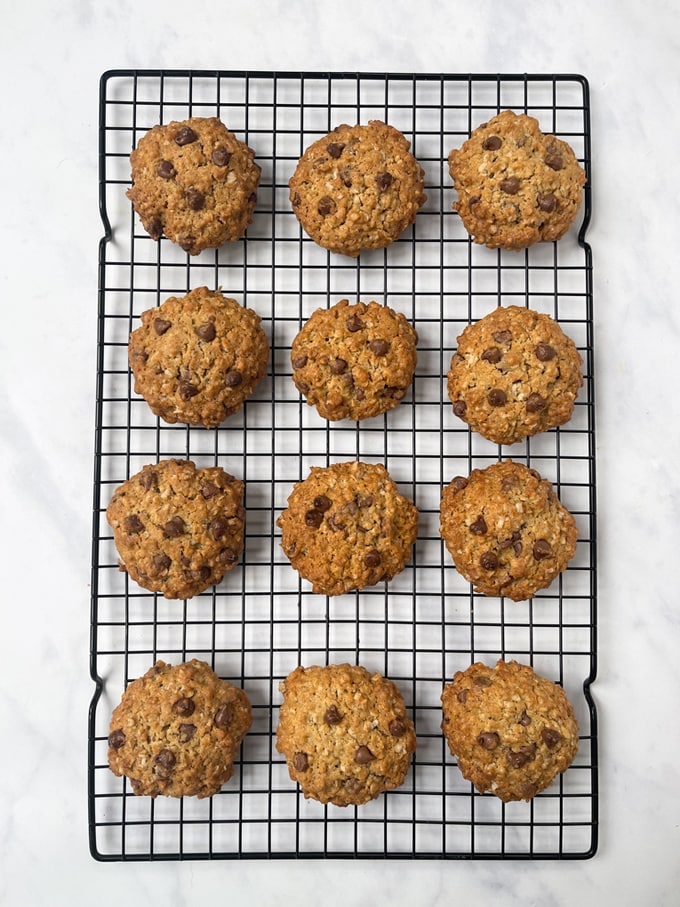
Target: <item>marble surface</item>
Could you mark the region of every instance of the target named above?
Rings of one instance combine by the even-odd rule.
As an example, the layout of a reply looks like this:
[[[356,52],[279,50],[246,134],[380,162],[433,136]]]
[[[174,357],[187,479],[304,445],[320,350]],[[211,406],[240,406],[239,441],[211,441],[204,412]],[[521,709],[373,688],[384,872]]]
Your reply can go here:
[[[0,678],[1,775],[0,904],[189,904],[228,898],[230,903],[441,905],[447,903],[677,905],[680,882],[680,727],[677,704],[680,613],[675,575],[680,517],[678,369],[680,316],[675,297],[680,278],[675,234],[678,190],[673,155],[680,142],[676,98],[680,75],[680,11],[674,2],[543,3],[393,2],[206,2],[73,2],[57,5],[31,0],[4,10],[0,45],[3,103],[1,250],[0,420],[3,658]],[[269,862],[103,865],[88,856],[86,800],[90,549],[98,240],[101,233],[97,202],[97,96],[99,75],[106,69],[131,67],[477,72],[577,72],[589,77],[592,97],[594,214],[588,236],[594,251],[599,546],[599,674],[595,688],[600,724],[600,848],[592,861],[563,863]]]

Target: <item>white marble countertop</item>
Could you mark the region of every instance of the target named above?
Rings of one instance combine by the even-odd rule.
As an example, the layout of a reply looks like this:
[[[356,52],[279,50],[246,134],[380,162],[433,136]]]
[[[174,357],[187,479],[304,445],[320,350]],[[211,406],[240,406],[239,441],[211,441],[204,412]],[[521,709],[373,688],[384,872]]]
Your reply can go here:
[[[0,382],[4,652],[0,683],[1,762],[0,901],[3,905],[190,904],[227,898],[230,903],[357,904],[570,904],[677,905],[680,882],[680,725],[677,708],[679,619],[675,574],[680,517],[678,368],[680,259],[676,251],[677,179],[674,157],[680,141],[676,96],[680,79],[680,10],[668,1],[645,6],[626,0],[585,3],[403,2],[230,2],[75,2],[58,5],[30,0],[5,10],[0,41],[4,124],[2,165]],[[594,214],[588,235],[594,254],[599,583],[599,674],[594,690],[599,710],[600,770],[600,847],[594,859],[581,862],[256,862],[101,864],[90,859],[87,838],[87,712],[92,690],[88,672],[90,551],[98,242],[102,232],[97,203],[97,97],[99,76],[107,69],[136,67],[253,70],[582,73],[591,82]]]

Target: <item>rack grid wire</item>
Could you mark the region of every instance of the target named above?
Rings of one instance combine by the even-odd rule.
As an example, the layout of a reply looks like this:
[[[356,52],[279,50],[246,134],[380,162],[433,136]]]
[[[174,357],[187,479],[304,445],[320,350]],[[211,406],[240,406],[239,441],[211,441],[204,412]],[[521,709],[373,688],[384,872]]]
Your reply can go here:
[[[590,117],[588,80],[579,75],[478,75],[117,70],[104,73],[100,83],[100,207],[104,230],[100,251],[91,615],[91,675],[95,685],[89,716],[89,831],[92,857],[106,861],[254,858],[588,858],[596,852],[598,823],[597,717],[590,686],[596,675],[596,556],[592,285],[592,253],[584,237],[590,217]],[[275,746],[281,680],[298,665],[355,662],[390,677],[401,689],[419,741],[405,784],[362,806],[341,808],[302,798]],[[107,768],[109,718],[126,685],[160,659],[174,663],[197,657],[249,693],[254,716],[232,779],[212,799],[139,797]],[[121,571],[104,512],[115,487],[146,464],[167,457],[191,458],[200,466],[219,465],[245,481],[246,533],[242,562],[217,586],[187,601],[170,601],[141,589]],[[127,362],[127,340],[143,311],[203,284],[218,289],[258,312],[272,347],[268,373],[243,409],[214,430],[162,423],[134,392]],[[480,795],[463,779],[440,731],[442,685],[474,661],[494,662],[515,658],[562,685],[575,707],[580,729],[579,752],[573,765],[533,801],[505,804],[490,794]],[[567,570],[548,588],[524,603],[475,594],[455,569],[439,535],[439,495],[452,477],[510,456],[535,468],[551,481],[580,528],[577,551]],[[460,330],[501,304],[523,305],[552,315],[575,341],[583,359],[584,382],[570,423],[505,449],[472,433],[453,415],[444,384]],[[333,598],[313,594],[283,556],[276,521],[294,484],[308,475],[310,466],[357,459],[382,463],[420,511],[419,533],[411,562],[391,582]],[[479,124],[507,107],[537,117],[542,129],[570,142],[589,177],[578,222],[564,238],[516,253],[472,244],[452,206],[454,195],[446,157]],[[262,174],[254,218],[245,239],[190,257],[165,239],[155,243],[145,233],[124,194],[130,184],[129,153],[146,131],[157,123],[215,114],[255,150]],[[288,200],[288,181],[305,147],[340,123],[364,122],[381,119],[403,131],[425,171],[427,199],[413,226],[389,247],[352,260],[326,252],[302,233]],[[366,421],[328,423],[302,401],[291,379],[291,340],[312,312],[342,299],[375,299],[403,312],[419,332],[417,372],[411,390],[394,411]]]

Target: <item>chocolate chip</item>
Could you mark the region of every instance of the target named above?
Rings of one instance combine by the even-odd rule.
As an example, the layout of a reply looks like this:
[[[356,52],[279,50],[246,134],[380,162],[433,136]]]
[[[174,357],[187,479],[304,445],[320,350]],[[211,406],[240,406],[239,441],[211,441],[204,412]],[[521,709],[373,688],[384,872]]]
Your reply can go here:
[[[201,485],[201,493],[204,499],[208,500],[221,492],[221,490],[215,483],[211,482],[206,482]]]
[[[162,749],[154,759],[154,772],[160,780],[168,780],[176,763],[176,758],[170,749]]]
[[[508,194],[513,195],[517,193],[519,189],[520,185],[520,180],[516,177],[510,177],[505,179],[500,182],[500,189],[504,192]]]
[[[178,734],[180,742],[185,743],[190,741],[196,733],[196,725],[189,723],[183,723],[179,725]]]
[[[176,700],[172,707],[173,713],[181,717],[189,717],[195,712],[195,704],[193,699],[187,697]]]
[[[323,513],[330,509],[332,505],[331,499],[324,495],[320,495],[315,497],[313,503],[315,509]]]
[[[457,699],[461,704],[465,704],[469,693],[469,689],[463,689],[457,694]]]
[[[498,343],[506,344],[512,342],[512,332],[508,330],[496,331],[498,332],[493,333],[494,340]]]
[[[225,376],[225,383],[227,387],[232,388],[239,387],[242,383],[243,377],[240,371],[233,369],[227,372]]]
[[[213,719],[215,726],[221,729],[226,729],[230,725],[232,718],[232,708],[230,704],[225,704],[219,708],[215,714]]]
[[[237,553],[232,549],[227,547],[221,550],[218,556],[218,559],[221,564],[226,565],[235,563],[238,559]]]
[[[340,170],[340,175],[343,183],[347,188],[351,188],[353,184],[353,175],[351,167],[345,167]]]
[[[475,521],[470,525],[470,531],[475,534],[479,535],[483,535],[487,533],[488,529],[486,522],[483,516],[479,515]]]
[[[108,743],[112,748],[117,749],[121,748],[125,744],[126,740],[126,735],[122,729],[116,729],[109,735],[108,739]]]
[[[319,214],[320,215],[325,217],[333,213],[336,209],[336,205],[333,199],[328,196],[324,196],[319,201],[317,209]]]
[[[176,171],[172,163],[167,160],[160,160],[157,166],[156,171],[157,175],[163,179],[169,180],[176,176]]]
[[[292,360],[292,365],[294,369],[300,369],[304,367],[308,362],[308,358],[305,354]]]
[[[147,230],[152,239],[157,240],[163,235],[163,231],[164,227],[162,220],[160,218],[156,217],[149,222],[147,226]]]
[[[214,323],[211,320],[196,327],[195,330],[196,335],[202,340],[206,342],[210,342],[214,340],[216,336],[216,331]]]
[[[356,514],[358,510],[358,505],[356,500],[352,500],[345,503],[341,508],[343,512],[352,516]]]
[[[518,721],[519,724],[524,727],[528,727],[533,721],[524,709]]]
[[[538,560],[544,559],[552,555],[552,548],[549,542],[545,539],[539,539],[534,542],[532,551],[535,559]]]
[[[148,491],[152,489],[154,490],[158,490],[158,477],[156,472],[152,469],[145,468],[140,475],[139,480],[143,488]]]
[[[211,521],[209,525],[209,531],[212,538],[217,541],[225,535],[229,527],[229,523],[226,518],[218,516]]]
[[[159,552],[153,556],[152,561],[154,566],[158,570],[168,570],[172,563],[171,559],[166,553]]]
[[[556,171],[563,169],[564,163],[562,155],[558,149],[553,148],[548,150],[545,160],[545,164],[552,169]]]
[[[383,172],[376,177],[376,182],[380,191],[386,191],[390,186],[393,182],[393,176],[387,172]]]
[[[495,732],[483,732],[477,736],[477,743],[484,748],[488,750],[492,750],[496,748],[500,741],[499,735]]]
[[[339,375],[343,374],[346,370],[348,365],[347,361],[341,358],[334,358],[329,361],[330,372],[334,375]]]
[[[178,243],[183,250],[190,253],[194,246],[195,240],[193,236],[184,236],[178,239]]]
[[[480,564],[483,569],[491,571],[496,569],[499,563],[496,554],[493,552],[489,551],[482,554],[480,560]]]
[[[324,718],[325,723],[333,726],[338,724],[342,721],[344,716],[340,713],[335,705],[331,705],[326,711]]]
[[[321,525],[323,521],[323,513],[315,509],[311,509],[306,512],[304,520],[307,526],[314,529],[318,529]]]
[[[309,762],[307,754],[303,752],[297,752],[294,756],[293,761],[293,765],[296,771],[301,772],[305,772],[309,767]]]
[[[554,211],[557,205],[557,199],[553,193],[547,193],[537,196],[537,203],[540,210],[547,213],[550,213]]]
[[[402,736],[408,731],[408,727],[405,721],[400,718],[395,718],[388,724],[388,729],[392,737],[397,737],[397,738]]]
[[[473,681],[477,686],[481,687],[486,688],[491,686],[493,682],[491,678],[485,674],[475,676]]]
[[[205,205],[205,195],[197,189],[193,188],[189,188],[185,193],[185,198],[190,209],[194,211],[198,211],[203,209]]]
[[[496,364],[501,360],[502,356],[501,350],[496,346],[485,349],[481,355],[481,359],[487,361],[492,364]]]
[[[527,412],[532,413],[536,413],[545,409],[547,405],[546,400],[536,393],[533,393],[527,398],[526,405]]]
[[[160,336],[164,335],[172,325],[170,321],[159,318],[155,318],[153,325],[155,333]]]
[[[484,150],[497,150],[501,147],[502,141],[500,137],[496,135],[491,135],[486,138],[483,143],[482,146]]]
[[[301,203],[301,198],[299,194],[299,192],[295,191],[291,199],[291,202],[294,207],[298,207]]]
[[[556,730],[548,728],[543,728],[541,732],[541,738],[548,748],[552,749],[560,743],[562,739],[562,735]]]
[[[553,347],[546,343],[541,342],[535,346],[535,353],[539,361],[550,361],[555,357],[556,353],[555,349]]]
[[[144,530],[144,525],[137,515],[129,515],[124,521],[124,525],[125,529],[128,534],[137,534]]]
[[[363,765],[369,763],[375,759],[374,755],[367,746],[362,745],[357,750],[354,758],[356,763]]]
[[[468,485],[468,481],[465,477],[457,476],[452,479],[451,484],[455,492],[459,492],[465,489]]]
[[[467,407],[467,403],[463,400],[456,400],[453,404],[453,411],[456,416],[462,418],[466,415]]]
[[[177,145],[182,146],[193,143],[197,140],[198,136],[191,127],[185,125],[180,128],[176,134],[174,139]]]
[[[481,201],[481,199],[479,196],[472,196],[469,200],[468,204],[471,209],[473,207]]]
[[[163,529],[163,535],[165,539],[175,538],[183,534],[186,530],[185,522],[178,514],[166,523]]]
[[[379,566],[381,564],[382,560],[380,553],[376,550],[370,550],[364,557],[364,565],[370,568]]]
[[[366,509],[370,507],[374,504],[374,494],[358,494],[356,497],[356,502],[359,509]]]
[[[225,167],[229,164],[232,154],[226,149],[220,146],[214,149],[211,158],[214,164],[219,167]]]
[[[332,142],[327,146],[327,150],[330,157],[334,159],[338,159],[341,155],[346,145],[342,143],[336,143]]]
[[[507,401],[507,395],[502,389],[494,388],[488,394],[487,398],[490,405],[496,407],[504,406]]]
[[[388,353],[390,346],[389,342],[382,339],[375,339],[369,343],[369,349],[375,356],[382,357]]]
[[[356,315],[352,315],[347,319],[346,324],[347,330],[352,333],[356,332],[362,329],[364,326],[363,322]]]
[[[513,768],[520,768],[532,761],[536,755],[536,744],[530,744],[532,745],[521,746],[518,751],[509,750],[507,756],[508,760]]]
[[[308,393],[310,389],[310,385],[305,381],[298,379],[296,385],[300,391],[304,394]]]
[[[365,395],[365,391],[362,387],[358,386],[354,389],[354,395],[356,399],[360,401],[364,399]]]
[[[196,385],[188,381],[180,381],[178,387],[178,393],[183,401],[187,401],[195,396],[199,394],[200,390]]]

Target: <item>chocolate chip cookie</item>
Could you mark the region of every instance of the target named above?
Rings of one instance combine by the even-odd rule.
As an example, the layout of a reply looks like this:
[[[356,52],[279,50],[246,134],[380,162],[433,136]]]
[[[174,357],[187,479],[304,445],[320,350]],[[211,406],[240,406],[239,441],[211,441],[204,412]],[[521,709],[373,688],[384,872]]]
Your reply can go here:
[[[480,793],[491,792],[504,801],[530,800],[570,766],[578,750],[578,728],[573,709],[563,689],[551,681],[537,674],[527,665],[499,660],[493,669],[480,662],[455,675],[452,682],[446,685],[441,697],[443,712],[442,730],[463,775]]]
[[[126,193],[148,234],[157,241],[163,235],[194,256],[207,248],[215,248],[241,237],[251,221],[256,199],[261,169],[254,159],[254,151],[233,135],[217,117],[193,117],[180,122],[173,121],[165,125],[156,125],[143,136],[131,154],[132,186]]]
[[[340,806],[363,804],[404,783],[416,744],[413,722],[407,717],[402,695],[393,682],[360,666],[340,665],[298,667],[280,684],[283,700],[277,732],[277,748],[285,757],[291,779],[299,784],[305,797]]]
[[[440,532],[460,574],[473,584],[476,591],[488,595],[506,596],[515,601],[530,599],[538,589],[546,588],[565,569],[575,552],[578,532],[574,518],[560,502],[550,482],[525,465],[507,460],[481,469],[474,469],[468,477],[456,476],[443,491],[440,515]]]
[[[366,125],[339,125],[332,132],[310,145],[303,154],[289,183],[290,197],[294,212],[306,233],[317,243],[332,252],[356,258],[362,250],[384,248],[393,242],[415,219],[417,213],[426,200],[424,189],[424,172],[410,151],[410,143],[398,129],[377,120],[372,120]]]
[[[171,599],[189,598],[220,582],[226,572],[235,567],[244,544],[243,483],[218,467],[197,468],[191,460],[168,459],[144,467],[141,471],[124,482],[115,491],[106,512],[120,558],[120,567],[143,588]]]
[[[486,438],[496,443],[508,445],[567,422],[571,418],[578,391],[583,383],[581,371],[582,360],[574,343],[550,316],[517,306],[497,308],[479,321],[466,327],[458,339],[458,347],[452,358],[448,378],[448,392],[455,414]]]
[[[378,415],[394,408],[404,396],[412,382],[417,360],[417,333],[404,316],[387,306],[375,302],[351,304],[344,298],[329,309],[317,309],[303,326],[292,343],[291,358],[294,384],[306,398],[307,404],[316,406],[320,416],[329,420],[349,419],[360,420]]]
[[[112,715],[108,740],[109,767],[116,776],[127,776],[134,793],[155,798],[158,794],[172,797],[195,796],[202,798],[212,796],[232,777],[235,758],[252,721],[250,702],[245,692],[219,677],[206,663],[195,659],[179,665],[169,665],[160,660],[142,677],[129,684]]]
[[[313,467],[305,480],[295,485],[288,499],[288,505],[278,518],[277,524],[282,530],[282,549],[302,578],[312,583],[312,592],[334,596],[389,580],[403,569],[410,556],[417,535],[418,513],[412,501],[400,494],[384,466],[355,462],[344,462],[325,467]]]
[[[129,344],[129,363],[135,379],[135,392],[144,397],[153,413],[169,423],[181,422],[213,428],[240,409],[265,374],[269,353],[269,345],[258,314],[219,292],[200,286],[182,297],[170,297],[158,307],[144,312],[141,317],[142,325],[131,333]]]
[[[475,242],[494,248],[517,250],[528,247],[539,241],[548,242],[560,239],[572,224],[580,207],[586,176],[570,145],[554,136],[542,133],[536,118],[506,110],[476,128],[461,148],[451,150],[448,158],[449,170],[459,197],[454,205],[465,228]]]

